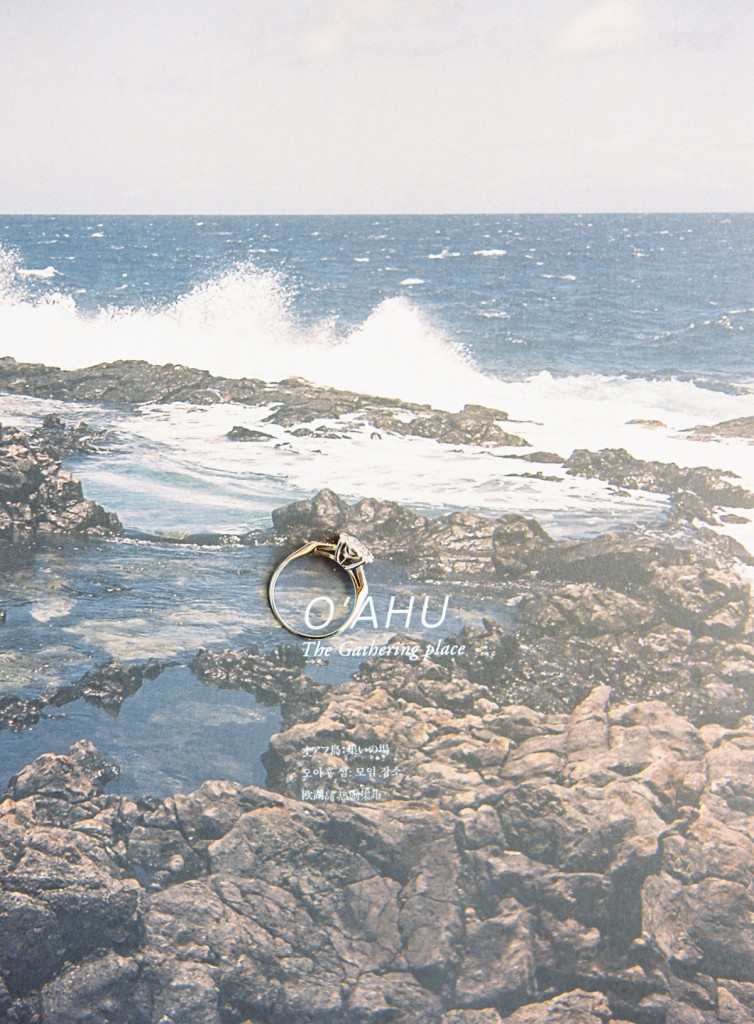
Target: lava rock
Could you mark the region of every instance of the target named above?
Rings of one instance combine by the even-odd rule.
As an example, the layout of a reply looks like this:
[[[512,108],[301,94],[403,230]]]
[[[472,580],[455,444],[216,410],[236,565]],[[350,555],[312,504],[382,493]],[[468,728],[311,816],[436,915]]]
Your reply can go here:
[[[711,440],[723,438],[733,438],[754,439],[754,416],[737,418],[717,423],[713,425],[700,425],[682,432],[697,440]]]
[[[84,499],[80,483],[60,468],[59,461],[44,450],[36,447],[27,435],[13,428],[0,427],[0,545],[33,545],[44,537],[58,534],[91,537],[111,537],[120,535],[123,531],[117,516],[91,501]]]
[[[754,508],[754,494],[731,482],[731,473],[705,468],[682,468],[675,464],[639,460],[632,456],[624,449],[603,449],[597,453],[580,449],[575,451],[564,464],[567,471],[574,475],[605,480],[614,486],[674,494],[681,491],[689,491],[701,498],[708,506],[732,506]]]
[[[497,703],[482,685],[461,684],[476,696],[472,711],[456,712],[433,702],[433,665],[426,665],[423,688],[373,675],[331,692],[318,720],[292,725],[277,738],[277,753],[292,779],[307,744],[390,739],[390,763],[402,769],[404,781],[374,804],[318,803],[231,782],[210,781],[190,795],[135,801],[102,791],[96,749],[80,744],[67,755],[46,755],[18,775],[0,809],[0,963],[7,1020],[51,1019],[202,1023],[273,1019],[299,1024],[309,1021],[486,1024],[502,1019],[528,1024],[662,1019],[717,1021],[745,1020],[754,990],[750,944],[754,914],[746,893],[754,863],[750,785],[754,740],[752,726],[695,728],[660,702],[614,703],[608,687],[599,687],[567,717]],[[336,763],[323,752],[305,764]]]
[[[434,409],[428,406],[317,386],[294,377],[273,384],[254,379],[217,377],[208,372],[172,364],[159,366],[136,360],[124,360],[71,370],[17,362],[8,356],[0,359],[0,391],[62,400],[95,401],[103,404],[124,405],[182,402],[204,405],[223,403],[235,403],[271,409],[265,421],[289,428],[297,428],[323,419],[332,421],[346,434],[365,424],[384,431],[405,436],[425,437],[442,443],[526,447],[529,442],[502,429],[499,424],[507,419],[505,412],[471,404],[454,413]]]
[[[273,439],[273,435],[265,432],[256,430],[239,425],[234,425],[226,435],[229,440],[239,442],[260,442]]]
[[[57,461],[73,455],[88,454],[99,451],[101,442],[107,435],[107,431],[96,428],[82,421],[78,425],[69,427],[65,423],[57,414],[52,413],[45,416],[40,427],[35,429],[30,435],[30,442],[34,447],[44,451]]]

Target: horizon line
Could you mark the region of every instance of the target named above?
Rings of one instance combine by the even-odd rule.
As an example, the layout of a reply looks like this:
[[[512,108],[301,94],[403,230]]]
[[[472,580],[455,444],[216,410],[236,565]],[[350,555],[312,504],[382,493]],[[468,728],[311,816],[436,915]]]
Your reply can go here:
[[[531,211],[527,210],[454,212],[450,211],[408,212],[381,211],[350,213],[314,212],[305,213],[279,212],[270,213],[248,212],[189,211],[178,213],[86,211],[80,212],[55,211],[39,212],[32,211],[12,212],[0,212],[0,217],[212,217],[267,217],[272,218],[295,217],[329,217],[333,218],[362,217],[418,217],[563,216],[594,217],[605,216],[638,216],[655,215],[672,216],[695,215],[703,216],[734,215],[750,215],[754,213],[754,209],[689,209],[675,210],[661,209],[631,210],[616,209],[612,210],[561,210]]]

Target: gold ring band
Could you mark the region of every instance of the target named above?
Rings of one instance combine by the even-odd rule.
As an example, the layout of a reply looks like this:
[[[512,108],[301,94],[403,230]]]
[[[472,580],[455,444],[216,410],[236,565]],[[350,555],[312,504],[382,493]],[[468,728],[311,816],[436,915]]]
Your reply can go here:
[[[368,596],[368,587],[363,566],[374,560],[370,551],[360,542],[349,534],[341,533],[335,542],[317,541],[310,541],[287,556],[278,566],[271,577],[268,587],[268,595],[270,607],[274,615],[283,627],[295,635],[309,639],[319,639],[335,635],[349,628],[357,618]],[[275,589],[280,576],[287,567],[297,559],[309,555],[322,556],[336,563],[347,575],[353,587],[354,593],[354,606],[344,621],[335,628],[326,632],[309,634],[291,625],[282,614],[276,602]]]

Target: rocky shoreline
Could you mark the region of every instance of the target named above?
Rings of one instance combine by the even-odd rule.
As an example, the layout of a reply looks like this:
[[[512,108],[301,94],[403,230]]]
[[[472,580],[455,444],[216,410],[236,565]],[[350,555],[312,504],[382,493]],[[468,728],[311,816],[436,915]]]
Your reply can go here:
[[[507,625],[485,620],[446,640],[458,653],[445,656],[368,658],[347,682],[332,688],[312,680],[301,646],[198,651],[189,666],[204,685],[245,690],[282,710],[282,725],[264,757],[267,789],[214,779],[191,793],[135,800],[106,790],[119,769],[83,739],[66,754],[44,754],[16,774],[0,794],[0,1022],[11,1024],[520,1024],[741,1024],[754,1020],[754,797],[754,616],[745,550],[707,527],[723,506],[754,507],[751,496],[724,474],[640,462],[624,452],[573,453],[565,470],[672,496],[669,521],[575,543],[555,540],[534,518],[454,513],[431,519],[405,506],[372,498],[352,503],[329,490],[275,510],[271,528],[240,540],[291,547],[313,536],[351,532],[414,579],[443,581],[505,596],[512,613]],[[322,416],[362,414],[374,425],[382,407],[393,431],[397,405],[291,382],[220,381],[198,371],[131,363],[65,372],[0,360],[0,389],[100,401],[237,401],[268,406],[288,426]],[[118,518],[87,501],[59,458],[101,443],[85,424],[72,429],[52,418],[34,435],[3,427],[0,443],[0,552],[32,547],[58,534],[95,539],[120,535]],[[110,663],[38,698],[5,697],[0,703],[0,728],[35,728],[47,711],[83,697],[113,715],[165,662]],[[401,423],[445,441],[455,428],[476,444],[499,444],[501,414],[488,410],[449,414],[403,405]]]
[[[272,384],[260,380],[216,377],[208,372],[170,364],[159,366],[136,360],[105,363],[79,370],[63,370],[38,364],[19,363],[8,356],[0,359],[0,392],[68,401],[94,401],[120,407],[151,403],[185,402],[200,405],[235,403],[269,410],[263,422],[317,434],[306,425],[325,419],[335,421],[335,427],[352,430],[356,424],[367,424],[377,431],[431,439],[446,443],[529,447],[529,442],[499,426],[508,418],[504,412],[470,404],[459,412],[452,413],[415,403],[316,386],[300,378],[292,378]],[[264,440],[243,434],[248,429],[239,424],[231,440]]]
[[[45,538],[63,535],[93,538],[113,537],[122,534],[123,530],[117,515],[84,498],[81,485],[71,474],[61,469],[60,461],[64,454],[82,450],[83,439],[91,435],[85,424],[67,430],[57,417],[47,418],[46,425],[30,436],[15,428],[0,426],[0,546],[32,546]]]

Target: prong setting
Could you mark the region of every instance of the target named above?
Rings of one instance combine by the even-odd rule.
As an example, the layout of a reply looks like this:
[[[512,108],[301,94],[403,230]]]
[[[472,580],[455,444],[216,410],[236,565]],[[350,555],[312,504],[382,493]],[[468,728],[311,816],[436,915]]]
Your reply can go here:
[[[335,560],[339,566],[346,570],[353,570],[361,566],[373,562],[374,558],[369,549],[361,542],[350,534],[343,532],[338,535],[336,543]]]

